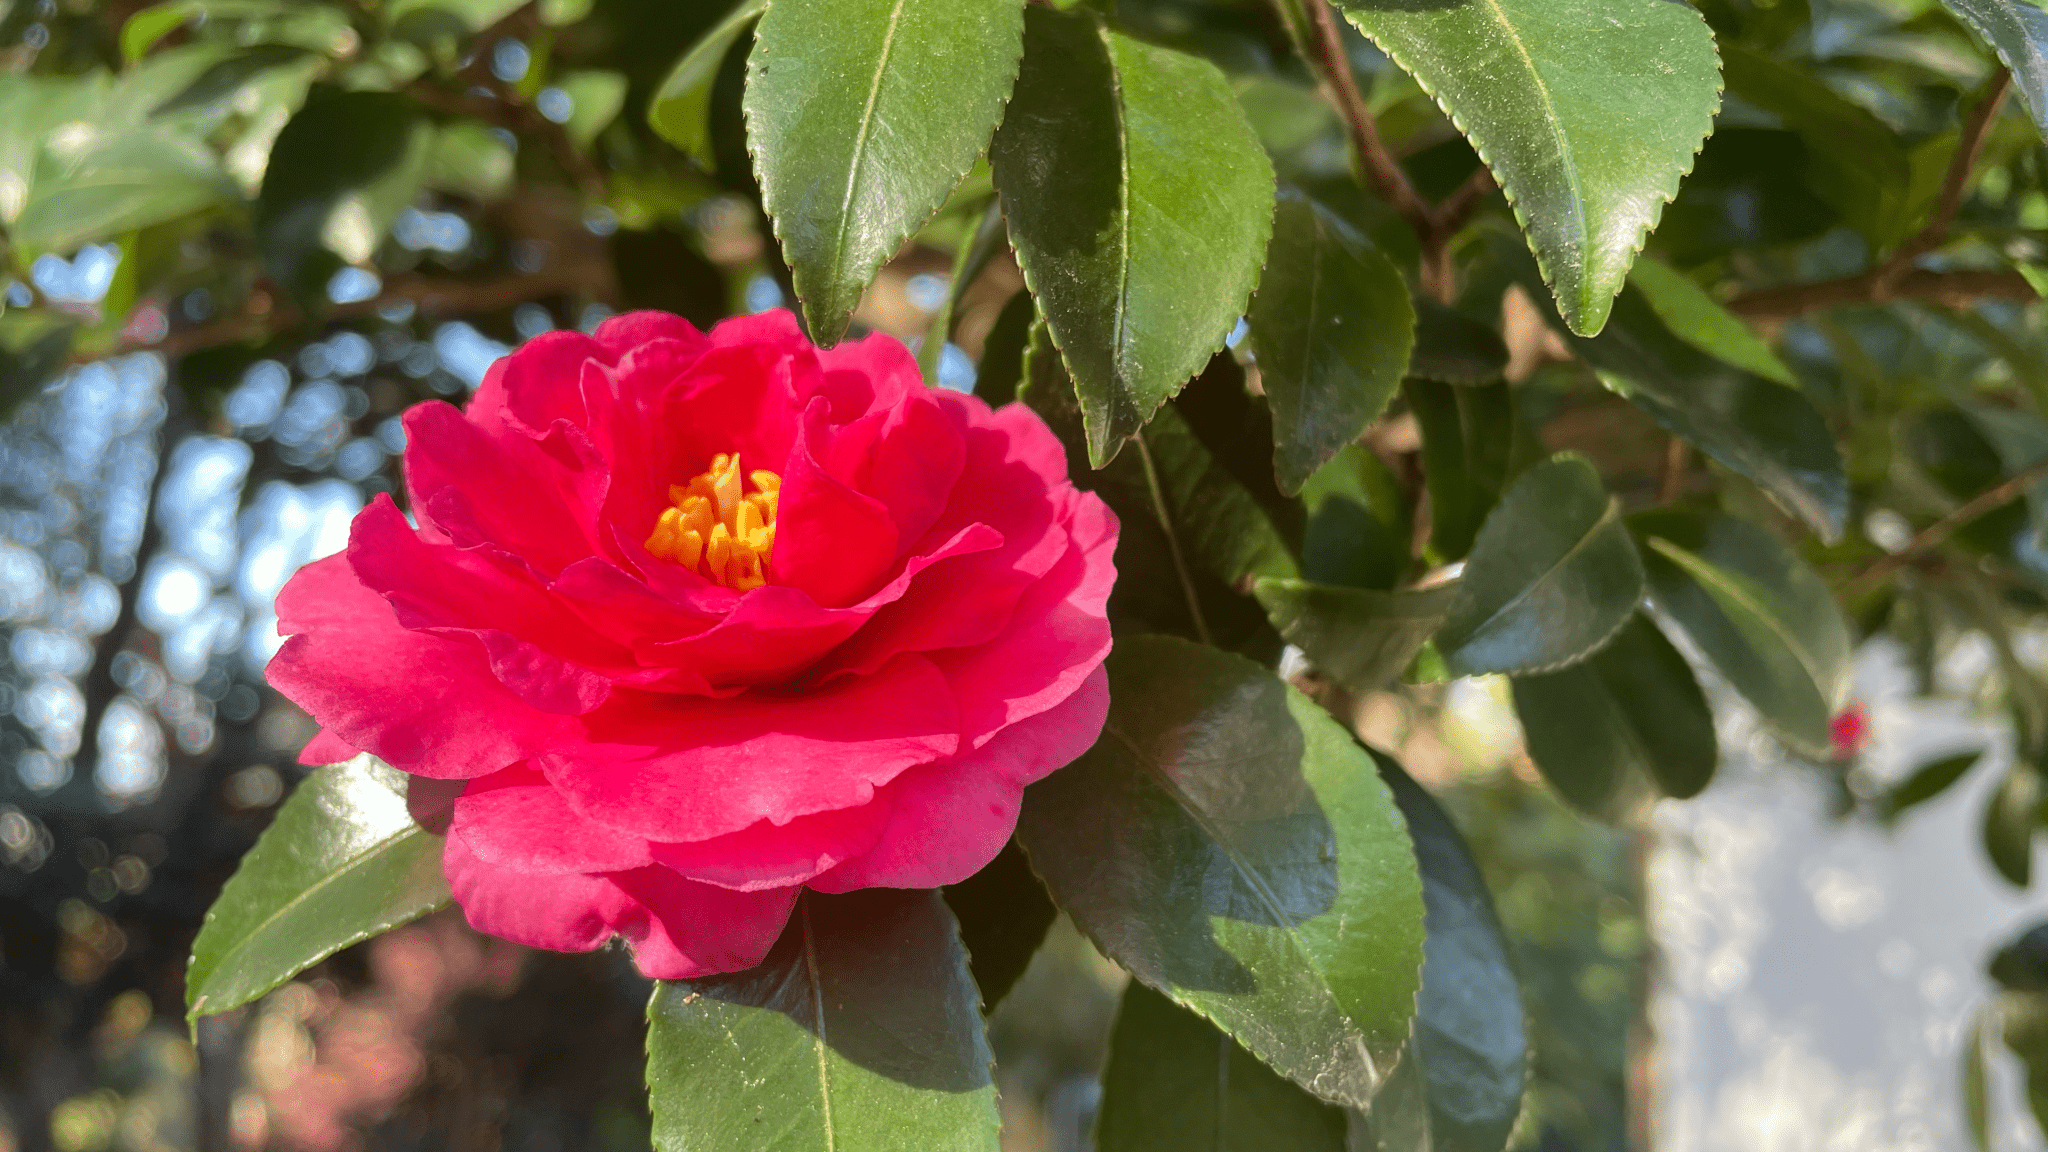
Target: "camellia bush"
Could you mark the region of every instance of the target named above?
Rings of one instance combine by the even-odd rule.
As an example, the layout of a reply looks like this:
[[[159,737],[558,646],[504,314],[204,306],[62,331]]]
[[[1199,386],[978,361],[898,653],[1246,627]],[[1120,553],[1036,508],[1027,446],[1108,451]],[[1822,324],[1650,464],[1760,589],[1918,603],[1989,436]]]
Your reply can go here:
[[[451,904],[480,932],[556,952],[619,947],[653,984],[645,1048],[657,1149],[997,1149],[1001,1117],[984,1024],[1061,914],[1129,977],[1101,1075],[1100,1149],[1495,1150],[1517,1138],[1532,1032],[1479,859],[1433,795],[1352,731],[1362,699],[1461,676],[1505,675],[1535,769],[1586,820],[1626,824],[1708,787],[1720,758],[1711,699],[1735,702],[1836,788],[1843,815],[1889,821],[1971,773],[1975,755],[1881,782],[1858,769],[1865,715],[1847,696],[1854,645],[1889,633],[1928,671],[1964,635],[1988,638],[2018,753],[1969,845],[2022,887],[2048,800],[2048,682],[2016,638],[2048,613],[2048,219],[2048,15],[2026,0],[1081,0],[777,0],[659,5],[581,0],[181,0],[149,5],[0,4],[0,215],[6,258],[0,390],[11,409],[75,365],[154,351],[197,420],[237,429],[235,374],[278,348],[361,327],[406,365],[414,326],[468,316],[496,332],[467,397],[392,391],[403,465],[353,520],[345,547],[300,569],[280,595],[268,683],[316,722],[301,781],[222,890],[193,942],[185,996],[192,1021],[248,1005],[339,950]],[[2034,1069],[2034,1108],[2048,1111],[2048,944],[2019,924],[1991,973],[2010,990],[1983,1023]],[[1974,1130],[1984,1137],[1982,1044],[1966,1054]]]

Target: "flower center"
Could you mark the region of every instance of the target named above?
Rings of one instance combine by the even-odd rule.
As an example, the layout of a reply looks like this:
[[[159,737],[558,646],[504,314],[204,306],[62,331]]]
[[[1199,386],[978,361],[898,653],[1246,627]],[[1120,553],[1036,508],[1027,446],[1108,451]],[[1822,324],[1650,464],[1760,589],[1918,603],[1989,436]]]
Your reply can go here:
[[[645,545],[654,555],[681,564],[717,584],[744,592],[765,583],[774,542],[780,479],[776,473],[758,469],[742,478],[738,453],[716,455],[709,469],[686,484],[670,486],[671,507],[665,509]]]

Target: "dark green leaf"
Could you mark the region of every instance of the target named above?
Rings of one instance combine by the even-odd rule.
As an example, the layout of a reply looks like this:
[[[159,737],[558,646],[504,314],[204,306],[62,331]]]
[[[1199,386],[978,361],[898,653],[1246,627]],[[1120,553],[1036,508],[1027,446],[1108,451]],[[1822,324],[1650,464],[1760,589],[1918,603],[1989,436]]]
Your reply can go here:
[[[713,86],[721,66],[732,46],[767,6],[767,0],[742,0],[721,22],[703,35],[677,62],[653,97],[647,116],[651,128],[710,172],[716,168],[709,120]]]
[[[1572,804],[1602,819],[1620,819],[1631,808],[1643,782],[1653,782],[1661,794],[1683,798],[1699,794],[1714,773],[1718,752],[1712,714],[1687,662],[1649,619],[1638,613],[1598,652],[1584,662],[1553,673],[1515,678],[1512,689],[1530,756],[1547,780]]]
[[[1219,349],[1243,311],[1266,252],[1273,198],[1272,169],[1222,73],[1201,60],[1123,36],[1084,9],[1062,13],[1034,4],[1026,12],[1026,53],[1012,101],[989,155],[1024,277],[1078,388],[1091,463],[1099,468]]]
[[[1174,532],[1188,558],[1232,588],[1249,577],[1293,577],[1300,573],[1284,532],[1271,513],[1242,482],[1230,474],[1174,408],[1162,408],[1141,435]]]
[[[1351,444],[1340,450],[1330,462],[1311,476],[1301,492],[1308,515],[1303,544],[1302,576],[1313,582],[1351,588],[1392,589],[1408,565],[1412,528],[1406,494],[1385,464],[1363,445]]]
[[[1632,518],[1631,525],[1648,546],[1643,560],[1653,603],[1678,623],[1706,657],[1792,747],[1807,756],[1824,757],[1830,753],[1829,723],[1846,691],[1851,644],[1848,627],[1825,581],[1782,542],[1757,525],[1730,517],[1670,511],[1645,513]]]
[[[395,93],[333,91],[316,87],[303,108],[288,122],[274,144],[256,207],[255,226],[266,266],[277,283],[302,296],[317,297],[340,265],[369,260],[395,220],[423,184],[434,137],[432,127],[409,98]]]
[[[743,1148],[760,1152],[997,1152],[999,1115],[974,982],[951,915],[937,892],[873,889],[840,896],[802,895],[788,929],[761,965],[748,971],[698,980],[658,983],[649,1007],[647,1076],[653,1114],[653,1146],[661,1152]]]
[[[1907,810],[1937,797],[1963,777],[1983,756],[1982,749],[1947,757],[1922,765],[1908,778],[1892,788],[1880,800],[1878,806],[1881,818],[1888,822],[1895,820]]]
[[[2011,71],[2013,84],[2038,126],[2048,133],[2048,12],[2026,0],[1943,0],[1944,6],[1988,41],[2001,62]]]
[[[1253,590],[1275,628],[1287,642],[1300,647],[1315,667],[1356,693],[1381,689],[1398,679],[1433,632],[1440,626],[1458,590],[1454,583],[1397,592],[1323,586],[1298,579],[1261,579]]]
[[[1499,382],[1475,387],[1458,387],[1413,377],[1404,383],[1404,394],[1422,432],[1422,458],[1430,500],[1430,552],[1443,563],[1463,558],[1504,488],[1514,436],[1514,414],[1508,385]]]
[[[1848,485],[1833,434],[1817,409],[1804,395],[1701,350],[1671,331],[1646,293],[1632,285],[1616,299],[1608,328],[1595,338],[1570,338],[1571,349],[1593,366],[1606,386],[1622,395],[1672,433],[1692,443],[1721,464],[1753,480],[1828,541],[1839,539],[1848,508]]]
[[[1020,848],[1008,842],[995,859],[973,876],[944,890],[945,901],[959,921],[960,933],[971,960],[971,968],[985,1012],[992,1011],[1025,970],[1058,913]]]
[[[1103,1073],[1103,1099],[1095,1146],[1103,1152],[1185,1152],[1196,1149],[1218,1152],[1345,1152],[1346,1115],[1273,1072],[1207,1021],[1135,981],[1127,987],[1111,1038],[1108,1061]]]
[[[1988,801],[1983,818],[1982,837],[1986,853],[2001,876],[2023,889],[2029,885],[2031,868],[2031,845],[2041,799],[2040,775],[2033,767],[2024,763],[2016,763]]]
[[[1671,333],[1700,351],[1795,390],[1799,381],[1763,339],[1688,277],[1653,257],[1643,256],[1631,267],[1627,283],[1642,293],[1646,302]]]
[[[1989,966],[1989,974],[2003,988],[2014,991],[2037,992],[2048,991],[2048,924],[2035,924],[1998,950]]]
[[[935,212],[976,161],[1002,116],[1023,48],[1022,6],[1015,0],[773,0],[757,25],[744,102],[756,173],[813,339],[825,347],[837,342],[877,269]]]
[[[1003,308],[984,340],[982,356],[977,368],[974,393],[994,408],[1016,400],[1022,382],[1023,360],[1035,319],[1034,308],[1028,292],[1017,291]]]
[[[1610,639],[1628,619],[1643,591],[1643,569],[1616,503],[1605,490],[1594,467],[1582,457],[1563,453],[1519,477],[1488,517],[1473,546],[1447,618],[1435,638],[1451,675],[1470,675],[1491,672],[1542,672],[1582,659]]]
[[[1327,1100],[1366,1105],[1408,1034],[1422,954],[1422,902],[1413,852],[1391,796],[1364,753],[1328,715],[1256,663],[1166,636],[1122,638],[1109,660],[1112,706],[1104,736],[1084,758],[1027,790],[1018,836],[1058,904],[1099,946],[1140,980],[1209,1019],[1272,1067]]]
[[[406,775],[365,754],[345,763],[316,769],[296,789],[221,891],[193,944],[185,995],[190,1018],[226,1011],[253,1000],[334,952],[446,905],[451,898],[442,871],[442,837],[429,834],[415,823],[406,807]]]
[[[1495,327],[1425,297],[1414,301],[1417,317],[1415,343],[1408,369],[1410,375],[1447,384],[1475,384],[1500,380],[1507,366],[1510,354]]]
[[[1352,22],[1421,83],[1466,135],[1506,192],[1569,327],[1584,335],[1599,331],[1635,254],[1711,129],[1721,90],[1713,37],[1695,9],[1658,0],[1490,0],[1486,3],[1414,4],[1385,0],[1335,0]]]
[[[1505,1146],[1521,1110],[1527,1064],[1527,1024],[1506,941],[1482,874],[1464,839],[1443,809],[1390,758],[1374,753],[1381,774],[1391,788],[1409,828],[1423,881],[1427,933],[1412,1055],[1418,1061],[1427,1098],[1432,1152],[1497,1152]],[[1385,1120],[1376,1101],[1375,1120]]]
[[[1007,235],[998,205],[991,194],[973,231],[958,247],[943,303],[932,316],[917,352],[918,363],[928,385],[938,386],[939,370],[944,348],[952,338],[958,326],[958,311],[971,284],[978,278],[998,252],[1008,250]],[[1016,347],[1022,348],[1021,338]]]
[[[1344,222],[1290,188],[1278,197],[1265,272],[1247,315],[1263,385],[1273,413],[1275,474],[1282,492],[1297,494],[1310,476],[1357,436],[1387,406],[1407,368],[1417,318],[1404,280],[1390,261]]]

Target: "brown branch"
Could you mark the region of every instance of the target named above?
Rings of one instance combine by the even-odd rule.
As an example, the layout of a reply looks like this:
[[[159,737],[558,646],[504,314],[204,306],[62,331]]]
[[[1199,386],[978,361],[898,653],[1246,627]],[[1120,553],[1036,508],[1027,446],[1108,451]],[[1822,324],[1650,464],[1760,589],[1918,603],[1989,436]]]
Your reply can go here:
[[[1447,237],[1457,232],[1469,219],[1486,197],[1496,190],[1497,186],[1489,169],[1482,162],[1467,180],[1437,207],[1434,214],[1437,227]]]
[[[2038,297],[2030,283],[2019,272],[1979,270],[1937,272],[1913,268],[1891,284],[1885,300],[1919,299],[1960,311],[1986,298],[2032,301]],[[1726,305],[1735,313],[1758,320],[1783,320],[1839,305],[1875,302],[1876,269],[1858,275],[1832,280],[1762,289],[1737,296]]]
[[[1946,514],[1915,535],[1901,550],[1881,558],[1842,585],[1837,594],[1845,601],[1853,602],[1921,555],[1939,546],[1958,530],[2019,497],[2032,485],[2048,478],[2048,459],[2032,465]]]
[[[2001,67],[1965,124],[1928,224],[1904,242],[1883,262],[1862,273],[1833,280],[1759,290],[1736,297],[1728,306],[1733,312],[1759,319],[1789,319],[1809,312],[1844,304],[1881,303],[1897,299],[1924,299],[1958,310],[1987,298],[2030,300],[2037,298],[2032,286],[2019,273],[1982,271],[1936,272],[1913,268],[1915,260],[1945,242],[2010,84],[2010,72]]]
[[[1919,256],[1936,248],[1946,239],[1949,227],[1961,205],[1972,172],[1987,140],[2010,84],[2010,71],[2002,66],[1995,73],[1985,96],[1979,103],[1964,126],[1929,223],[1901,245],[1878,269],[1871,286],[1876,301],[1886,300],[1894,283],[1907,272]]]
[[[384,307],[410,302],[428,317],[449,317],[498,311],[525,302],[593,286],[589,269],[567,265],[548,272],[481,281],[454,281],[414,275],[395,276],[386,281],[384,290],[371,300],[336,305],[317,314],[316,319],[333,320],[366,316]],[[267,295],[259,295],[258,307],[243,315],[171,332],[159,340],[123,342],[115,346],[83,349],[73,355],[72,363],[86,363],[117,355],[153,350],[171,362],[196,352],[259,339],[297,327],[309,317],[291,304],[269,305]]]
[[[1404,168],[1380,135],[1375,118],[1365,104],[1349,62],[1332,4],[1327,0],[1305,0],[1315,32],[1314,49],[1330,95],[1347,125],[1366,175],[1378,195],[1401,214],[1420,237],[1428,238],[1436,231],[1431,210],[1415,188]]]

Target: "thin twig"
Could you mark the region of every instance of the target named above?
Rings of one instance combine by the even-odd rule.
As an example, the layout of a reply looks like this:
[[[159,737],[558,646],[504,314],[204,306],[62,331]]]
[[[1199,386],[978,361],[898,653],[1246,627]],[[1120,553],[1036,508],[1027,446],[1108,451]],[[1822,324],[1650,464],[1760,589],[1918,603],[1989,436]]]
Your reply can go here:
[[[2048,459],[2032,465],[1982,493],[1940,518],[1918,533],[1900,550],[1877,560],[1866,569],[1842,585],[1838,592],[1841,599],[1853,602],[1921,555],[1940,545],[1956,531],[2017,498],[2030,486],[2048,477]]]
[[[1467,222],[1478,207],[1497,187],[1490,170],[1482,163],[1476,168],[1468,179],[1434,210],[1435,223],[1440,232],[1447,237],[1457,232]]]
[[[1964,126],[1929,223],[1901,245],[1879,268],[1871,286],[1874,300],[1884,301],[1893,285],[1919,256],[1938,247],[1947,237],[1948,230],[1962,202],[1972,172],[1987,140],[2010,84],[2010,71],[2002,66],[1995,73],[1985,96],[1979,103]]]
[[[1192,574],[1187,565],[1149,448],[1142,433],[1131,438],[1141,461],[1154,507],[1154,511],[1167,540],[1170,556],[1183,591],[1198,639],[1205,644],[1214,644],[1213,639],[1201,610]]]
[[[2013,271],[1970,270],[1938,272],[1912,268],[1891,284],[1886,300],[1920,299],[1954,310],[1964,310],[1984,299],[2033,301],[2038,295],[2024,275]],[[1874,271],[1843,278],[1756,290],[1735,297],[1726,306],[1736,314],[1760,320],[1784,320],[1840,305],[1873,302]]]
[[[1926,299],[1957,310],[1987,298],[2031,300],[2037,297],[2030,283],[2018,273],[1981,271],[1935,272],[1914,268],[1914,261],[1943,243],[1962,203],[1973,172],[2009,90],[2010,72],[2001,67],[1964,127],[1928,225],[1902,243],[1885,261],[1862,273],[1833,280],[1759,290],[1736,297],[1728,305],[1734,312],[1760,319],[1787,319],[1827,307],[1857,303],[1878,303],[1901,299]]]
[[[1689,453],[1686,441],[1679,436],[1671,436],[1668,441],[1659,495],[1660,503],[1672,503],[1679,499],[1684,492]]]
[[[1315,52],[1329,92],[1349,130],[1366,175],[1376,193],[1404,217],[1419,237],[1428,238],[1436,231],[1431,210],[1415,188],[1404,168],[1381,136],[1372,113],[1365,104],[1349,62],[1332,4],[1327,0],[1306,0],[1315,32]]]

